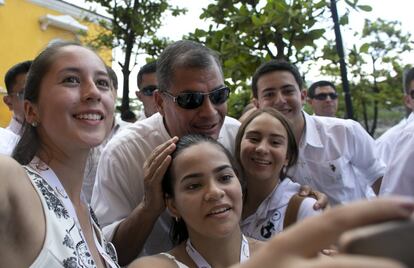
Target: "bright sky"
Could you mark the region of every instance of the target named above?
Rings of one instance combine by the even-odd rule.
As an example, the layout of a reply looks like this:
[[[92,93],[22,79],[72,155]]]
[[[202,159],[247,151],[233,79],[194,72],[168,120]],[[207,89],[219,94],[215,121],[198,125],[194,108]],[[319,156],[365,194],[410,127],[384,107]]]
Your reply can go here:
[[[374,10],[368,13],[366,12],[355,13],[349,18],[353,29],[357,31],[362,30],[364,18],[368,18],[373,21],[376,18],[381,18],[387,20],[397,20],[401,22],[404,30],[410,32],[414,39],[414,30],[412,26],[414,11],[414,1],[410,0],[360,0],[360,4],[370,5]],[[208,6],[208,4],[214,2],[213,0],[170,0],[170,4],[187,8],[188,12],[184,16],[176,17],[169,16],[165,18],[164,25],[158,32],[159,36],[163,36],[168,37],[173,40],[179,40],[185,34],[187,34],[197,28],[205,27],[206,23],[199,19],[202,9]],[[342,30],[343,39],[345,46],[352,46],[354,42],[351,37],[347,36],[346,31]],[[404,55],[404,63],[414,63],[414,53]],[[138,64],[133,70],[131,77],[136,77],[139,67],[145,63],[143,59],[139,60]],[[131,96],[134,96],[133,92],[136,90],[136,83],[135,79],[130,79]],[[85,5],[83,0],[64,0],[80,6]],[[113,66],[116,72],[121,75],[120,69],[116,66]],[[343,14],[342,10],[338,9],[339,15]],[[121,52],[115,52],[116,57]]]

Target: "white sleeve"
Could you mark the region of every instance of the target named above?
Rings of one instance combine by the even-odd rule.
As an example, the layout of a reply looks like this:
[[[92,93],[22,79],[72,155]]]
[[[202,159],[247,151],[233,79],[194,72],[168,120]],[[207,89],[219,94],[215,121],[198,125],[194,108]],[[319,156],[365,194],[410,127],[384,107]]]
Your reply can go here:
[[[92,196],[91,205],[98,219],[99,223],[106,238],[111,241],[115,230],[120,222],[129,215],[132,211],[141,201],[143,194],[143,165],[144,161],[140,157],[139,151],[130,143],[123,140],[119,141],[115,138],[106,145],[101,155],[98,166],[94,188]]]
[[[396,194],[414,196],[414,148],[414,134],[410,130],[403,133],[395,142],[395,146],[390,155],[390,160],[383,178],[380,191],[380,195],[385,195]],[[411,130],[414,130],[412,127]]]
[[[302,202],[299,209],[297,217],[297,222],[304,219],[305,218],[316,215],[318,215],[323,212],[322,211],[321,209],[316,210],[315,211],[313,207],[314,205],[317,201],[313,198],[305,198]]]
[[[353,151],[350,159],[353,166],[355,166],[362,175],[362,179],[366,181],[368,185],[372,185],[376,180],[384,175],[385,169],[385,164],[380,158],[376,151],[375,142],[371,136],[365,131],[359,123],[354,122],[352,126],[352,132],[349,136],[351,138],[348,145],[353,147]]]

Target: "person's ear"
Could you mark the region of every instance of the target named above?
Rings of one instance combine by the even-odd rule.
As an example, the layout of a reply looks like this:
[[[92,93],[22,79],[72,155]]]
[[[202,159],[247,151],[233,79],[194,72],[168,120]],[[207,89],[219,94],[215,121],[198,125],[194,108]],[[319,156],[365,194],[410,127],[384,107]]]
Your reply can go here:
[[[404,102],[405,106],[411,110],[414,110],[414,102],[410,95],[406,95],[408,94],[404,95]]]
[[[257,109],[259,109],[259,102],[257,98],[253,98],[252,101],[252,102]]]
[[[176,218],[180,218],[181,217],[180,214],[177,209],[175,205],[174,199],[171,197],[166,197],[165,199],[165,203],[168,210],[172,217]]]
[[[7,95],[3,97],[3,101],[8,107],[10,111],[13,111],[13,107],[12,102],[10,96],[7,96]]]
[[[165,116],[164,105],[164,100],[160,91],[158,90],[159,89],[155,90],[153,94],[153,98],[155,99],[155,103],[158,111],[163,117]]]
[[[306,101],[307,95],[307,91],[306,89],[302,89],[300,93],[301,95],[302,106],[303,105],[304,105]]]
[[[29,101],[25,100],[24,103],[24,107],[25,119],[29,124],[36,123],[40,123],[38,107],[34,104]]]

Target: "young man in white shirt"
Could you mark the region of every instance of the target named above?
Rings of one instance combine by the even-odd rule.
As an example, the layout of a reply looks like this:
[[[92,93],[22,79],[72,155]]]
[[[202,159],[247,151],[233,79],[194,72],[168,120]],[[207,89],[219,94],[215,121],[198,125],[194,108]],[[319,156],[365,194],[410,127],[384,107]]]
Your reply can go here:
[[[330,203],[334,205],[368,197],[370,192],[369,186],[373,186],[375,182],[379,182],[384,173],[385,166],[376,156],[374,149],[374,141],[356,121],[328,117],[310,116],[301,109],[306,98],[306,91],[300,73],[294,65],[284,61],[274,60],[263,64],[256,71],[252,80],[252,86],[254,102],[258,108],[267,107],[273,107],[283,113],[291,122],[299,148],[299,158],[297,164],[288,171],[288,177],[301,184],[306,184],[328,195]]]
[[[389,154],[387,166],[384,176],[380,191],[380,195],[391,195],[395,194],[400,195],[406,195],[414,197],[414,167],[413,163],[414,159],[414,126],[413,113],[411,113],[405,125],[398,133],[398,135],[394,135],[394,139],[389,140],[390,145],[388,154]],[[411,68],[405,75],[404,83],[405,95],[405,103],[408,108],[414,109],[414,68]]]
[[[154,91],[158,88],[158,84],[156,74],[156,61],[153,61],[142,66],[138,73],[137,78],[137,83],[139,90],[135,92],[138,99],[142,102],[143,108],[139,117],[138,120],[142,120],[149,117],[158,112],[154,96]]]
[[[414,85],[411,84],[414,79],[414,68],[411,68],[404,73],[404,80],[403,84],[404,90],[404,104],[406,109],[409,113],[406,118],[404,118],[396,125],[389,129],[379,137],[376,141],[376,145],[379,155],[387,166],[392,159],[391,153],[396,144],[396,141],[400,136],[402,132],[406,126],[412,124],[414,121],[414,115],[412,112],[414,109]]]
[[[24,88],[27,74],[29,71],[32,61],[25,61],[16,64],[10,68],[7,72],[5,76],[5,82],[7,93],[3,98],[4,103],[9,107],[9,110],[13,112],[13,116],[7,128],[7,129],[20,136],[21,127],[24,121]]]
[[[240,123],[235,119],[226,116],[229,90],[225,85],[220,62],[215,52],[199,43],[188,41],[178,41],[165,49],[158,60],[157,65],[158,90],[154,94],[159,112],[144,120],[136,122],[121,132],[109,142],[102,153],[98,166],[97,176],[91,203],[107,238],[112,241],[117,249],[120,265],[126,265],[139,255],[149,255],[170,250],[172,245],[168,235],[171,224],[171,218],[165,210],[164,198],[161,185],[161,180],[169,160],[169,155],[174,149],[175,137],[181,137],[187,134],[196,133],[203,134],[216,139],[226,147],[230,152],[234,152],[235,139]],[[148,165],[147,174],[144,173],[144,162]]]

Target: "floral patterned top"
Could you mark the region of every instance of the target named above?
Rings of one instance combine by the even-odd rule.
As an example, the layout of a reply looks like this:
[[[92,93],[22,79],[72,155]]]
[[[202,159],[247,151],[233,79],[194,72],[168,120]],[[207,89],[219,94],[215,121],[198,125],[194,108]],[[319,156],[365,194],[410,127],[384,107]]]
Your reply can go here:
[[[46,235],[42,250],[30,268],[45,267],[84,268],[92,268],[96,267],[95,263],[81,232],[80,228],[76,225],[75,221],[69,214],[59,196],[59,193],[53,189],[43,177],[34,169],[30,166],[24,166],[29,177],[41,200],[46,220]],[[112,244],[105,241],[103,235],[100,230],[92,209],[90,209],[91,221],[94,232],[94,236],[100,239],[100,244],[105,251],[103,258],[107,267],[120,267],[117,263],[116,251]]]

